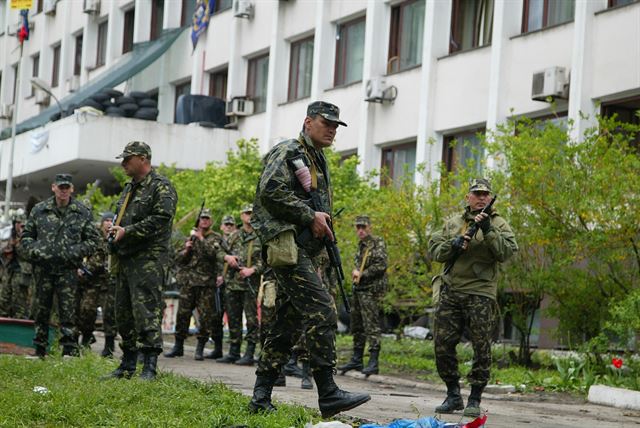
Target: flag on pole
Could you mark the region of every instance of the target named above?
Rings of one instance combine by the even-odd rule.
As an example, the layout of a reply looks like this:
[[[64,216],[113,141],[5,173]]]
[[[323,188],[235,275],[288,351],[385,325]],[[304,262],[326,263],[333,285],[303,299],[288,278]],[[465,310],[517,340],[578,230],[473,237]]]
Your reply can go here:
[[[215,0],[197,0],[196,8],[193,16],[191,36],[193,47],[195,49],[199,36],[207,29],[210,18],[214,11],[215,4]]]
[[[29,10],[25,9],[20,10],[21,20],[21,25],[19,30],[17,34],[20,44],[29,39],[29,34],[28,11]]]

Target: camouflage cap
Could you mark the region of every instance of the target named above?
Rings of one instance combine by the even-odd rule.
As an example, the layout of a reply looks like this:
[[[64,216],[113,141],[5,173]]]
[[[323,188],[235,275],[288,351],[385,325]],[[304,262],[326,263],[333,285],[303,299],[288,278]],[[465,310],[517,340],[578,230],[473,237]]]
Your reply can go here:
[[[136,155],[139,156],[144,156],[148,159],[151,159],[151,148],[146,143],[139,141],[130,141],[125,147],[123,151],[120,155],[116,156],[116,159],[125,158]]]
[[[234,217],[230,215],[223,216],[221,224],[231,224],[235,225],[235,221]]]
[[[201,211],[200,216],[200,218],[207,218],[211,219],[212,218],[212,214],[210,209],[206,208],[205,208]]]
[[[103,212],[101,215],[101,222],[105,221],[106,220],[112,220],[114,217],[115,216],[114,213],[110,212]]]
[[[360,215],[356,217],[355,221],[355,225],[358,226],[369,226],[371,223],[369,216],[365,215]]]
[[[55,184],[58,185],[73,185],[72,180],[72,175],[67,173],[60,173],[55,175]]]
[[[479,191],[490,192],[492,191],[491,188],[490,184],[488,180],[483,178],[475,178],[470,181],[469,190],[469,192],[475,192]]]
[[[335,122],[346,127],[348,125],[339,119],[340,109],[336,105],[321,101],[315,101],[308,105],[307,112],[307,116],[319,115],[328,121]]]
[[[251,204],[247,204],[249,205],[246,205],[242,208],[241,213],[244,213],[253,212],[253,205]]]

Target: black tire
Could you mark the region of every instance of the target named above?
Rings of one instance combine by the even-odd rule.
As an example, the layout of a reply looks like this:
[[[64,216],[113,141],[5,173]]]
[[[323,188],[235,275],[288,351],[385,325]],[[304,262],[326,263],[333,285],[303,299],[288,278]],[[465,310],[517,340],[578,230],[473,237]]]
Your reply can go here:
[[[145,107],[137,110],[133,116],[135,118],[136,118],[144,120],[156,120],[159,112],[157,108]]]
[[[133,113],[139,109],[138,105],[134,103],[126,103],[124,104],[120,104],[118,107],[123,110],[125,114],[129,114],[133,115]]]
[[[100,92],[103,92],[109,95],[111,99],[112,98],[118,98],[124,95],[123,94],[121,91],[116,90],[112,88],[105,88]]]
[[[138,101],[138,105],[141,107],[157,108],[157,102],[153,99],[149,98],[145,98]]]
[[[80,103],[80,107],[82,107],[86,106],[90,107],[103,111],[105,110],[104,106],[98,102],[90,98],[86,99]]]
[[[108,107],[105,112],[107,116],[116,117],[124,117],[125,113],[121,108],[117,107]]]
[[[108,94],[104,92],[97,92],[90,96],[90,98],[100,103],[102,103],[111,99],[112,97]]]
[[[111,107],[116,107],[117,105],[110,99],[107,100],[100,103],[106,108],[104,109]]]
[[[116,104],[118,104],[120,106],[124,104],[136,104],[136,102],[134,98],[133,97],[125,96],[121,96],[116,99]]]
[[[140,91],[132,91],[128,93],[127,96],[131,97],[137,100],[141,100],[149,97],[149,96],[146,92]]]

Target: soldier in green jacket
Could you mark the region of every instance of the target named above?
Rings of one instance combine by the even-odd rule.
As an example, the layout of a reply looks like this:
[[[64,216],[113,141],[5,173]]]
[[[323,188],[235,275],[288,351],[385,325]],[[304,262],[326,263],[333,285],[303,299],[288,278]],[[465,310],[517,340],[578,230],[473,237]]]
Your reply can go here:
[[[447,386],[447,396],[443,404],[436,408],[436,413],[450,413],[464,408],[464,416],[477,417],[480,413],[481,395],[490,377],[491,355],[491,338],[498,312],[496,300],[498,271],[498,265],[508,260],[518,249],[514,234],[505,220],[495,211],[481,212],[493,199],[489,180],[479,178],[471,181],[467,198],[467,206],[464,212],[447,220],[442,230],[434,234],[429,243],[430,256],[436,261],[444,264],[446,274],[442,274],[438,301],[436,309],[434,331],[436,362],[439,375]],[[472,389],[465,409],[460,393],[458,365],[456,348],[464,331],[469,332],[474,351],[473,365],[468,377]],[[471,236],[466,232],[475,223],[479,228],[477,234]]]
[[[2,283],[0,295],[0,316],[21,319],[30,319],[30,290],[32,283],[32,266],[19,252],[20,242],[25,221],[24,213],[16,216],[12,220],[13,226],[10,239],[4,247],[0,256],[0,260],[2,265]]]
[[[45,357],[48,344],[49,324],[54,295],[57,297],[61,337],[59,341],[63,348],[63,355],[77,355],[76,306],[77,268],[81,266],[83,258],[93,253],[98,247],[100,238],[88,208],[72,197],[73,189],[71,174],[57,174],[52,189],[54,196],[35,205],[31,211],[23,232],[19,252],[32,263],[36,287],[33,306],[34,310],[35,332],[34,342],[37,356]]]
[[[131,377],[135,373],[137,353],[139,349],[145,358],[140,379],[153,380],[156,376],[158,354],[162,352],[162,337],[161,324],[163,304],[162,291],[166,276],[166,270],[171,258],[170,245],[172,226],[178,198],[172,183],[165,177],[159,174],[151,167],[151,149],[145,142],[133,141],[126,145],[123,151],[117,158],[122,158],[121,164],[125,173],[133,179],[128,183],[116,206],[117,219],[111,228],[112,244],[112,261],[116,278],[116,313],[117,327],[122,339],[121,347],[123,351],[121,365],[108,377],[116,378]]]

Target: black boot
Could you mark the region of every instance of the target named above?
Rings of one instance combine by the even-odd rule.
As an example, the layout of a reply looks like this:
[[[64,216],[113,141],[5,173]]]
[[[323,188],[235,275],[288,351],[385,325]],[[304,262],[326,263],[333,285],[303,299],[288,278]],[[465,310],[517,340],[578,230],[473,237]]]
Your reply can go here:
[[[283,373],[287,376],[291,376],[295,377],[302,378],[302,371],[297,363],[298,359],[298,355],[296,351],[293,351],[288,362],[283,366]]]
[[[139,378],[142,380],[149,380],[147,381],[155,380],[157,372],[157,365],[158,355],[153,351],[149,352],[144,352],[144,359],[143,368]]]
[[[195,352],[194,357],[195,360],[200,361],[204,360],[204,358],[203,354],[205,345],[208,340],[208,338],[198,338],[198,340]]]
[[[78,357],[79,355],[78,345],[75,343],[71,344],[67,344],[63,345],[62,354],[62,356]]]
[[[313,384],[310,375],[310,365],[308,361],[304,361],[306,362],[303,362],[302,371],[302,375],[301,388],[304,389],[309,389],[307,390],[313,389]]]
[[[322,417],[327,418],[331,417],[338,413],[352,409],[370,400],[370,395],[366,394],[352,393],[339,389],[335,383],[333,377],[333,370],[328,367],[324,367],[313,372],[314,379],[318,388],[318,393],[319,397],[318,402]]]
[[[363,370],[363,358],[364,348],[354,348],[352,357],[350,361],[343,365],[337,367],[337,370],[341,371],[343,375],[347,372],[351,370]]]
[[[485,385],[472,385],[470,395],[468,399],[467,405],[463,412],[464,416],[476,418],[480,416],[481,412],[480,404],[481,400],[481,396],[484,389]]]
[[[282,371],[281,371],[274,384],[274,387],[286,387],[286,377]]]
[[[244,356],[240,359],[236,361],[235,362],[236,365],[253,366],[255,362],[254,357],[255,350],[256,346],[256,344],[252,342],[248,342],[247,345]]]
[[[208,359],[215,359],[222,358],[223,354],[222,353],[222,338],[215,338],[214,341],[214,350],[206,355],[205,358]]]
[[[449,414],[455,411],[459,410],[463,410],[464,404],[460,392],[458,381],[453,381],[448,383],[447,384],[447,396],[443,403],[435,408],[435,413]]]
[[[271,396],[273,387],[277,376],[267,375],[257,375],[253,391],[253,395],[249,405],[249,410],[251,413],[266,412],[273,412],[277,409],[271,404]]]
[[[379,363],[378,365],[379,350],[371,350],[370,355],[367,367],[363,368],[361,372],[366,375],[368,376],[374,374],[378,374],[379,372]]]
[[[85,348],[90,348],[91,344],[95,343],[96,341],[95,337],[94,336],[91,332],[87,333],[83,333],[82,335],[81,346]]]
[[[240,359],[240,345],[231,344],[230,347],[229,353],[224,357],[223,357],[216,359],[216,362],[221,363],[226,363],[230,364],[234,363],[238,360]]]
[[[164,357],[168,358],[181,357],[184,355],[184,339],[178,338],[176,336],[174,345],[172,349],[168,352],[164,353]]]
[[[105,336],[105,343],[104,348],[101,353],[101,356],[107,358],[111,358],[113,355],[113,353],[115,345],[114,336]]]
[[[47,347],[42,345],[36,345],[35,348],[35,356],[41,359],[44,359],[47,354]]]
[[[101,380],[116,379],[125,378],[129,379],[133,376],[136,370],[137,354],[137,350],[124,350],[122,356],[120,365],[114,371],[107,375],[101,378]]]

